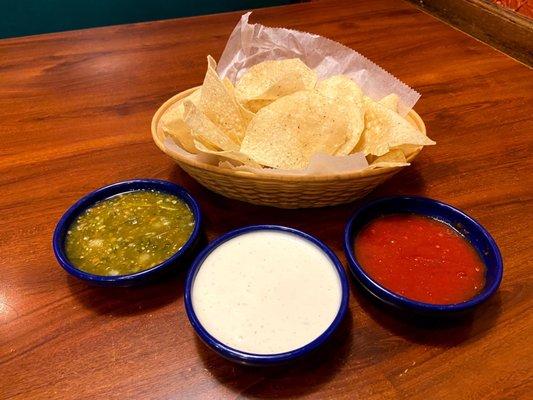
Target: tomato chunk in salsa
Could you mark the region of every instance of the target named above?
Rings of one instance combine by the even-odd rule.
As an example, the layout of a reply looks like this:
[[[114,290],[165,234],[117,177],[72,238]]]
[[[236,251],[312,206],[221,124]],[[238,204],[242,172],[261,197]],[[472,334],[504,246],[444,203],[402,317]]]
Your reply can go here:
[[[452,304],[467,301],[483,289],[485,282],[485,266],[475,249],[465,238],[452,228],[444,223],[425,216],[406,214],[382,216],[370,222],[356,235],[354,247],[356,258],[367,274],[377,283],[394,292],[410,299],[433,304]]]

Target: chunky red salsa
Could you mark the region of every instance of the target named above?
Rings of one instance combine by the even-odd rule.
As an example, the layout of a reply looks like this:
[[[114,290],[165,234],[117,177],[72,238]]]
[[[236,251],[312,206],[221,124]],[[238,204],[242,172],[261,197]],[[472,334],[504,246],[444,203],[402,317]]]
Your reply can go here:
[[[423,216],[407,214],[399,214],[377,218],[364,227],[355,239],[355,254],[358,261],[369,276],[375,281],[391,291],[411,299],[431,304],[451,304],[466,301],[481,291],[485,282],[485,267],[480,257],[469,242],[449,226],[439,221]]]

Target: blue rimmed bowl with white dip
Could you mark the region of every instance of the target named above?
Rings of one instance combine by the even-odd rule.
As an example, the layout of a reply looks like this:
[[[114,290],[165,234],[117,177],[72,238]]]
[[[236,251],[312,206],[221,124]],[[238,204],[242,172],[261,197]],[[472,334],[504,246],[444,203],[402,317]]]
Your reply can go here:
[[[278,225],[256,225],[233,230],[210,243],[196,259],[188,274],[185,291],[185,304],[188,317],[194,329],[205,344],[225,358],[242,364],[253,365],[270,365],[284,363],[304,356],[322,345],[338,327],[346,312],[348,306],[349,290],[348,281],[343,267],[336,255],[319,239],[298,230]]]

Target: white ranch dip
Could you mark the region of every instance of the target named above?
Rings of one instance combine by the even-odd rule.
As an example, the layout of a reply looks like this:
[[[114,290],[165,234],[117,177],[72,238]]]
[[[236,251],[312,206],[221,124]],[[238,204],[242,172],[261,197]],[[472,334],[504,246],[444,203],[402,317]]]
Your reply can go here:
[[[295,234],[273,230],[264,230],[246,233],[230,239],[212,251],[200,267],[192,287],[192,305],[199,321],[210,334],[221,342],[235,349],[256,354],[276,354],[300,348],[318,337],[330,326],[339,310],[341,302],[341,282],[332,260],[315,244]]]

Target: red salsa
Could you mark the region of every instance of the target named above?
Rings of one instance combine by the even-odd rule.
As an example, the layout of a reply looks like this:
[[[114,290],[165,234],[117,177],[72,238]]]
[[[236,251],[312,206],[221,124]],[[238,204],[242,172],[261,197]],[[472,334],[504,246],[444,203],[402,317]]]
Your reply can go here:
[[[364,227],[355,239],[355,255],[365,272],[375,281],[386,288],[407,298],[431,304],[452,304],[468,300],[481,291],[485,283],[485,267],[478,253],[466,239],[445,223],[423,216],[407,214],[400,214],[381,217],[372,221]]]

